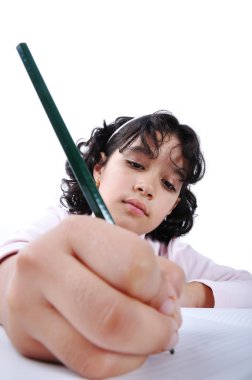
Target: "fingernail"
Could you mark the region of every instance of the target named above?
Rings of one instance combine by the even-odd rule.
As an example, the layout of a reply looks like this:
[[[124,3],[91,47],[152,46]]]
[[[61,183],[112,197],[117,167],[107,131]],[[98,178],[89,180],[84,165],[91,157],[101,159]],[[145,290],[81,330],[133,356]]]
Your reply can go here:
[[[166,347],[165,348],[166,350],[170,350],[174,348],[178,341],[178,333],[174,333],[171,337]]]
[[[161,306],[159,310],[162,313],[168,315],[173,314],[175,310],[175,303],[173,299],[171,298],[167,298]]]

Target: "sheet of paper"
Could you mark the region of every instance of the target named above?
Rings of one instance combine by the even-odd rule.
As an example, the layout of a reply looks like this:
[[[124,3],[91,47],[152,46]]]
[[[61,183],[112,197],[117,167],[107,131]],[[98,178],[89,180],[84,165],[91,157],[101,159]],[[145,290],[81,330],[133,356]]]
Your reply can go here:
[[[162,380],[204,380],[252,380],[252,309],[243,310],[233,309],[220,309],[216,310],[212,309],[183,309],[183,316],[184,321],[181,329],[180,340],[176,348],[175,355],[170,355],[168,352],[152,357],[139,369],[130,374],[120,377],[120,379],[126,380],[151,380],[155,379]]]
[[[183,309],[183,323],[180,333],[180,340],[173,356],[168,352],[150,357],[141,368],[126,375],[114,378],[122,380],[252,380],[252,309]],[[62,366],[37,362],[24,358],[15,351],[1,327],[0,328],[0,369],[1,377],[5,380],[42,380],[46,379],[63,380],[83,379]]]

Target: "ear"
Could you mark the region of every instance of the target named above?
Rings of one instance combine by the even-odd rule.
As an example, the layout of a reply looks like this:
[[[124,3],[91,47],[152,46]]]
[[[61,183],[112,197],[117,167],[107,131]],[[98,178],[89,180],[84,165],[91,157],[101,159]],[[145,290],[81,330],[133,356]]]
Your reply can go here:
[[[94,165],[93,172],[93,176],[95,180],[95,181],[100,180],[102,172],[104,168],[104,164],[106,160],[106,156],[104,152],[101,152],[100,154],[101,156],[100,161]]]

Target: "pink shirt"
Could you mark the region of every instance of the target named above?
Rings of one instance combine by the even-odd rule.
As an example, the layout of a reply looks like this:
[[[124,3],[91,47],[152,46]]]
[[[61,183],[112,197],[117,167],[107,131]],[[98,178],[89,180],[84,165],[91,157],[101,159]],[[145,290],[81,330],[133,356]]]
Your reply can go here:
[[[205,284],[211,288],[213,292],[215,300],[215,307],[221,307],[230,308],[235,307],[246,308],[252,308],[252,274],[246,271],[240,270],[236,270],[227,266],[219,265],[196,251],[190,246],[182,242],[179,238],[175,238],[167,245],[162,243],[149,241],[153,248],[156,255],[161,254],[177,264],[184,270],[187,282],[197,281]],[[15,237],[5,242],[0,248],[0,262],[7,257],[23,248],[27,243],[35,239],[42,234],[56,226],[65,218],[70,214],[60,206],[56,206],[48,209],[44,216],[39,219],[23,230],[18,231]]]

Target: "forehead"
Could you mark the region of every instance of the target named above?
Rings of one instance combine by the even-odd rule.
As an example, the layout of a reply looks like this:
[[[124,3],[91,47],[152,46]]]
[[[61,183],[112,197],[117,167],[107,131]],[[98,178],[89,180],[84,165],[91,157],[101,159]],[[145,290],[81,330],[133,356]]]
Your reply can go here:
[[[125,155],[133,155],[132,159],[141,160],[150,160],[154,162],[159,166],[162,171],[166,172],[167,170],[180,178],[181,181],[184,181],[187,175],[186,161],[183,156],[182,153],[180,142],[176,136],[171,135],[166,137],[163,141],[159,148],[158,153],[155,145],[152,141],[148,143],[151,150],[153,147],[154,155],[150,149],[150,152],[147,152],[140,139],[141,138],[136,139],[133,144],[128,147],[123,153]]]
[[[164,139],[162,143],[160,144],[158,152],[154,143],[151,138],[147,138],[148,147],[150,148],[150,153],[154,155],[153,157],[148,153],[146,149],[142,143],[140,138],[137,138],[125,151],[131,152],[138,153],[145,156],[150,156],[149,158],[157,158],[161,161],[166,161],[166,163],[171,161],[175,163],[179,166],[183,167],[184,163],[184,159],[182,153],[181,146],[180,142],[176,136],[172,135],[167,135]]]

